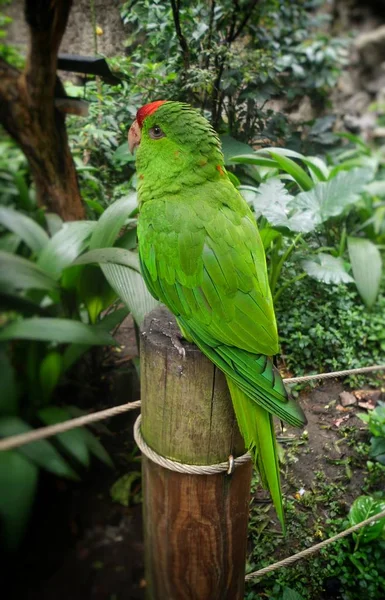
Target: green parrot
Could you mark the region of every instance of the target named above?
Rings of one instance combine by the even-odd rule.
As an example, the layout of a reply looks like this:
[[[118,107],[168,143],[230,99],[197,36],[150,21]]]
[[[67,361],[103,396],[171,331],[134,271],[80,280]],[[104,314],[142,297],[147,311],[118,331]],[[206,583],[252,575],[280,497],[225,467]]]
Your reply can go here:
[[[287,393],[278,371],[273,365],[271,356],[278,352],[278,335],[272,299],[268,281],[265,254],[254,216],[246,202],[231,181],[226,171],[219,138],[207,120],[188,104],[171,101],[155,101],[140,108],[129,132],[129,145],[132,152],[137,147],[136,159],[140,213],[138,224],[139,253],[143,276],[151,294],[167,306],[176,317],[183,336],[196,344],[207,357],[225,374],[239,427],[247,448],[251,451],[263,483],[270,491],[279,518],[284,528],[284,520],[277,450],[272,415],[294,426],[302,426],[307,422],[302,410]]]

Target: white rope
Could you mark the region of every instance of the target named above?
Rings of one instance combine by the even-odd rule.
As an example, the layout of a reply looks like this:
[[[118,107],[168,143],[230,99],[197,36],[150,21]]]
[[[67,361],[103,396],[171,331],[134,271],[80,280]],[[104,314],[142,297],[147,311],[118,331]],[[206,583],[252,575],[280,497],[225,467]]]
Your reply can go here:
[[[141,415],[139,415],[134,425],[134,438],[142,453],[153,462],[164,468],[183,474],[202,475],[208,475],[219,474],[225,472],[231,474],[234,468],[251,460],[250,454],[246,453],[239,457],[235,458],[231,456],[228,461],[210,465],[197,465],[187,464],[171,460],[158,454],[151,448],[147,444],[142,437],[140,428],[141,422]]]
[[[385,364],[377,365],[352,369],[338,371],[319,374],[310,375],[283,379],[283,382],[287,384],[291,384],[314,380],[321,380],[330,378],[334,378],[352,375],[368,373],[377,371],[381,370],[385,370]]]
[[[8,450],[33,442],[43,439],[92,423],[97,422],[122,413],[139,408],[142,401],[136,401],[134,402],[121,405],[72,419],[49,426],[36,429],[32,431],[16,435],[0,440],[0,450]]]
[[[334,536],[323,541],[311,547],[299,552],[273,564],[246,575],[245,580],[247,581],[259,577],[283,567],[291,565],[298,560],[306,557],[320,550],[330,544],[352,533],[385,517],[385,509],[383,511],[339,533]]]
[[[135,402],[124,404],[65,421],[57,424],[36,429],[32,431],[8,437],[0,440],[0,450],[8,450],[19,447],[25,444],[33,442],[53,436],[66,431],[106,419],[140,407],[142,401],[135,401]],[[291,384],[315,380],[320,380],[358,374],[373,372],[381,370],[385,370],[385,365],[374,365],[376,366],[365,367],[347,370],[283,379],[284,384]]]

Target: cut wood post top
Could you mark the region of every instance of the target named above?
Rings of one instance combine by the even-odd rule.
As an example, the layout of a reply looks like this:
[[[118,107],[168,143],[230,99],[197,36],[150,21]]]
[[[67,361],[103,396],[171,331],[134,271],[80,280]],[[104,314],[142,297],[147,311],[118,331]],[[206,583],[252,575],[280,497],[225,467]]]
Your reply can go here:
[[[244,442],[239,432],[225,378],[223,374],[207,359],[195,345],[182,339],[175,318],[165,307],[160,306],[147,316],[142,328],[142,350],[141,355],[142,387],[142,434],[148,445],[161,455],[174,460],[190,464],[213,464],[227,460],[230,455],[239,456],[245,452]],[[178,342],[182,344],[185,354],[184,358],[177,347]]]

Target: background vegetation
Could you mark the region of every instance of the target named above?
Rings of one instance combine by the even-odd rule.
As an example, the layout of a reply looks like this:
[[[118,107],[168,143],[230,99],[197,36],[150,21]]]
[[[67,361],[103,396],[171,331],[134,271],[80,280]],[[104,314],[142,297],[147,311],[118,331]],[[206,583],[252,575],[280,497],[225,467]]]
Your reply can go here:
[[[385,145],[333,128],[334,120],[330,115],[330,96],[348,59],[349,37],[332,35],[317,0],[219,1],[189,3],[140,0],[120,4],[121,19],[130,30],[123,53],[108,60],[110,68],[120,79],[119,85],[106,84],[99,78],[89,80],[85,87],[73,79],[63,82],[68,96],[89,101],[88,117],[66,116],[66,126],[87,219],[67,223],[40,203],[29,165],[19,147],[3,130],[0,141],[0,258],[4,267],[0,276],[0,366],[3,391],[0,403],[0,437],[70,418],[85,408],[79,393],[72,402],[63,401],[61,389],[77,389],[86,369],[95,375],[106,356],[106,346],[116,343],[111,335],[130,312],[137,328],[154,303],[141,280],[136,252],[136,171],[126,143],[127,130],[139,106],[161,97],[193,103],[211,122],[221,136],[228,172],[255,214],[263,240],[279,326],[283,366],[294,375],[381,363],[385,348],[385,296],[382,257],[385,246]],[[73,480],[84,474],[92,454],[111,466],[111,459],[94,433],[82,428],[13,452],[0,453],[0,478],[8,490],[0,499],[0,513],[5,524],[2,535],[9,549],[16,549],[27,525],[38,484],[39,468]],[[270,598],[310,598],[305,583],[317,573],[317,594],[327,578],[338,577],[345,587],[344,598],[358,598],[364,589],[370,599],[384,597],[383,544],[364,536],[358,540],[346,540],[314,562],[310,575],[302,572],[300,585],[284,571],[275,583],[267,582]],[[378,411],[378,419],[368,417],[372,441],[363,451],[362,463],[377,461],[382,469],[384,452],[383,412]],[[295,106],[306,95],[319,116],[302,123],[290,121],[288,114],[273,109],[277,98]],[[21,70],[26,62],[14,47],[1,43],[0,57]],[[328,525],[330,532],[343,528],[347,519],[354,523],[356,504],[348,514],[337,514]],[[7,25],[7,17],[0,15],[0,29]],[[254,555],[250,562],[261,564],[261,556]],[[286,588],[297,588],[297,595],[290,596]],[[377,492],[375,502],[383,503],[383,494]],[[275,548],[265,543],[266,557]],[[293,507],[293,528],[299,524]],[[260,597],[251,589],[247,598]],[[383,537],[383,523],[377,534]]]

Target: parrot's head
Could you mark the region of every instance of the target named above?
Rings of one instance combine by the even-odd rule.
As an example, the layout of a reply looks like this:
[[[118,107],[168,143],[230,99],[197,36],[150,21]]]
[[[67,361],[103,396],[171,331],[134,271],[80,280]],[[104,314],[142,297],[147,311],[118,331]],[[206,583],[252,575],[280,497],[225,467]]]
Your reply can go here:
[[[148,184],[152,186],[157,182],[161,185],[167,181],[174,181],[182,176],[189,179],[218,177],[218,170],[223,168],[223,155],[221,151],[219,138],[207,120],[196,110],[187,104],[171,101],[163,101],[159,100],[146,105],[137,111],[136,119],[129,130],[128,139],[129,147],[131,152],[137,149],[136,161],[138,176],[143,185]]]

